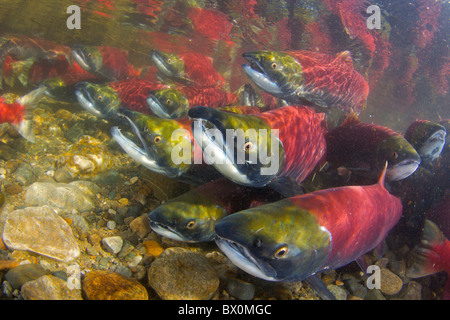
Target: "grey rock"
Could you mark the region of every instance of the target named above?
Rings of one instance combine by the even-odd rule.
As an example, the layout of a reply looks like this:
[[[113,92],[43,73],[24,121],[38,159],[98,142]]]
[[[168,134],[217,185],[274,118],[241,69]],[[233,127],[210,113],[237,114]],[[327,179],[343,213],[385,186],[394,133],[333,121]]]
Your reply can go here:
[[[36,178],[33,172],[31,165],[27,163],[20,163],[18,167],[15,172],[15,179],[20,185],[25,186],[30,185]]]
[[[26,282],[38,279],[39,278],[50,273],[48,270],[44,269],[41,265],[37,264],[23,264],[25,265],[20,265],[12,269],[8,270],[5,275],[5,281],[6,279],[13,289],[20,289]]]
[[[334,285],[335,284],[331,284],[327,286],[328,290],[335,296],[337,300],[346,300],[347,298],[347,293],[345,289],[340,286]]]
[[[115,236],[111,237],[107,237],[102,239],[102,243],[104,247],[109,253],[116,254],[120,252],[122,248],[123,244],[123,239],[119,236]]]
[[[255,292],[255,287],[253,284],[237,279],[229,279],[227,285],[227,290],[230,295],[240,300],[249,300],[253,299]]]

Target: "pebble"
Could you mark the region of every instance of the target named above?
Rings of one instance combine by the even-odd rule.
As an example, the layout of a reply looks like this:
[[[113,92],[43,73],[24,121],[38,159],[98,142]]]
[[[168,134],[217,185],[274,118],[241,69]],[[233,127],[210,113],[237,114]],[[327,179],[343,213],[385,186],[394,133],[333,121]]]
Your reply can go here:
[[[35,280],[45,275],[49,274],[49,271],[48,271],[38,264],[23,264],[11,269],[5,274],[5,278],[11,286],[15,289],[20,289],[26,282],[30,281]]]
[[[346,300],[347,298],[347,293],[345,289],[340,286],[338,286],[333,284],[329,284],[327,287],[330,292],[335,296],[337,300]]]
[[[149,254],[155,257],[155,258],[159,256],[164,250],[164,249],[158,242],[151,240],[147,241],[144,241],[143,244],[144,248],[145,246],[146,254]]]
[[[401,292],[400,294],[400,298],[404,300],[422,300],[422,285],[419,283],[415,281],[410,281],[407,285],[403,287]]]
[[[380,271],[380,289],[383,294],[388,295],[394,295],[400,292],[401,288],[402,290],[403,283],[400,277],[399,277],[391,271],[390,270],[385,268],[381,268]]]
[[[106,225],[106,227],[110,230],[114,230],[116,227],[116,222],[112,220],[109,220]]]
[[[148,271],[148,276],[149,284],[162,299],[167,300],[204,300],[211,299],[217,291],[220,281],[218,276],[206,258],[202,255],[183,248],[173,247],[165,250],[151,265]]]
[[[15,171],[15,179],[19,184],[23,186],[27,186],[31,184],[34,180],[35,182],[35,177],[33,173],[31,165],[27,163],[21,163]]]
[[[252,284],[239,279],[229,279],[227,283],[227,290],[230,295],[240,300],[249,300],[253,299],[255,292],[255,286]]]
[[[119,236],[115,236],[111,237],[107,237],[102,239],[102,243],[104,247],[106,250],[107,251],[112,254],[116,254],[120,252],[122,248],[123,244],[123,239]]]
[[[75,209],[79,212],[92,210],[96,207],[93,198],[75,185],[63,183],[40,182],[36,182],[29,186],[25,194],[25,204],[28,206],[38,206],[47,205],[56,207],[62,209],[66,212],[70,212]]]
[[[71,228],[65,220],[56,214],[54,210],[47,206],[41,207],[30,207],[13,211],[8,214],[3,231],[3,241],[7,248],[11,250],[25,250],[66,262],[71,261],[79,256],[80,252],[77,242],[73,235]]]
[[[124,276],[118,273],[109,271],[97,270],[95,271],[87,272],[82,282],[82,289],[85,295],[88,300],[148,300],[148,293],[145,287],[137,281]]]
[[[44,275],[35,280],[27,282],[23,285],[21,291],[22,297],[26,300],[82,300],[81,289],[74,288],[70,288],[67,282],[60,278],[52,275]]]
[[[138,217],[131,221],[130,226],[131,231],[137,234],[139,238],[143,239],[151,230],[148,217],[147,215],[143,215]]]

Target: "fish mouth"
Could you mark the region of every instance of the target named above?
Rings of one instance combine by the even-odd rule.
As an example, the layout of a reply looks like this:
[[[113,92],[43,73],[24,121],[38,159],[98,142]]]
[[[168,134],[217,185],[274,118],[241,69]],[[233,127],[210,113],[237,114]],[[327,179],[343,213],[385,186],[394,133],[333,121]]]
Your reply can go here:
[[[420,160],[411,159],[407,159],[405,160],[400,162],[391,167],[388,166],[387,170],[386,171],[386,176],[389,181],[398,181],[406,178],[415,172],[421,162]]]
[[[254,82],[256,86],[265,91],[277,96],[283,95],[284,93],[282,89],[278,83],[266,72],[264,67],[263,67],[258,59],[249,53],[244,53],[243,57],[247,60],[248,64],[243,64],[242,67],[244,71],[250,79]]]
[[[87,62],[86,56],[85,55],[82,49],[76,46],[72,49],[71,55],[77,64],[79,64],[82,69],[89,71],[91,68],[91,67]]]
[[[169,67],[171,66],[167,64],[161,52],[155,49],[151,50],[151,58],[153,62],[157,68],[159,72],[168,77],[173,77],[175,72]]]
[[[248,273],[258,278],[269,281],[280,281],[277,277],[277,273],[275,269],[269,265],[263,263],[252,255],[246,247],[236,242],[221,237],[217,235],[215,241],[217,245],[224,254],[238,267]]]
[[[145,142],[141,141],[144,145],[144,149],[139,147],[132,141],[123,135],[121,131],[116,125],[111,128],[111,134],[114,139],[129,156],[137,162],[145,167],[150,170],[164,175],[170,177],[176,177],[177,175],[176,170],[170,170],[169,168],[161,167],[158,162],[157,155],[151,150],[153,149],[145,147]]]
[[[151,213],[149,216],[150,222],[149,224],[152,230],[158,234],[173,240],[185,242],[193,242],[188,239],[187,239],[182,235],[174,229],[163,223],[151,220]]]
[[[159,99],[153,94],[150,94],[146,101],[149,106],[150,110],[157,116],[161,118],[165,118],[169,119],[171,118],[170,114],[166,111],[164,106],[160,103]]]
[[[107,117],[107,116],[97,109],[96,104],[94,100],[89,92],[86,88],[86,83],[78,83],[76,86],[75,95],[79,104],[86,110],[92,114],[98,117],[103,118]]]

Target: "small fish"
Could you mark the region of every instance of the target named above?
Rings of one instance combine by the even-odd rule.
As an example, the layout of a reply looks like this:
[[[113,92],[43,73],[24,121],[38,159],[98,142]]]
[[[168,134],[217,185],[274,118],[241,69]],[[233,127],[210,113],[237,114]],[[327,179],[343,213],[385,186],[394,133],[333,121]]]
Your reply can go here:
[[[413,278],[417,278],[443,271],[450,275],[450,242],[444,235],[436,224],[427,219],[424,226],[423,233],[420,245],[415,248],[416,260],[410,269],[407,270],[407,276]],[[442,300],[450,300],[450,280],[447,279],[444,289]]]
[[[235,265],[253,276],[270,281],[299,281],[307,279],[324,270],[335,269],[348,264],[373,249],[382,242],[388,233],[401,217],[402,207],[400,200],[388,192],[384,185],[385,169],[381,175],[377,184],[369,186],[348,186],[322,190],[286,199],[238,212],[224,218],[216,224],[216,242],[219,247]],[[327,291],[322,288],[319,294],[325,298],[331,298]]]
[[[153,91],[148,99],[148,103],[152,111],[157,115],[163,118],[174,118],[185,116],[190,108],[197,106],[206,106],[216,108],[237,104],[237,95],[228,92],[217,87],[178,86],[175,88],[169,88]]]
[[[131,110],[149,114],[153,114],[147,102],[148,98],[153,90],[159,90],[168,86],[140,79],[125,79],[103,84],[98,84],[87,82],[81,82],[76,85],[75,94],[80,105],[85,109],[95,115],[102,118],[110,118],[115,116],[120,108],[127,108]]]
[[[202,131],[202,135],[195,135],[196,142],[202,148],[204,158],[226,177],[239,184],[255,187],[269,186],[284,195],[289,196],[301,192],[300,184],[320,163],[324,158],[326,151],[325,135],[326,131],[326,125],[323,114],[319,114],[307,107],[301,106],[287,106],[278,109],[251,115],[235,114],[205,107],[196,107],[189,110],[189,117],[201,121],[197,123]],[[229,136],[230,130],[236,134],[234,138]],[[274,129],[278,131],[278,138],[275,134]]]
[[[99,46],[75,45],[72,50],[72,57],[83,69],[87,71],[111,81],[125,79],[129,77],[139,77],[140,71],[128,62],[128,52],[115,47]]]
[[[447,132],[445,127],[439,124],[426,120],[417,120],[411,124],[405,132],[404,137],[418,152],[423,162],[431,162],[440,156],[445,144]]]
[[[333,168],[343,167],[349,169],[352,173],[352,179],[355,175],[364,177],[367,185],[367,179],[378,177],[383,169],[384,164],[388,161],[389,165],[387,172],[387,181],[395,181],[407,178],[417,169],[421,161],[420,157],[416,150],[411,146],[405,138],[391,129],[378,125],[360,122],[355,115],[351,115],[346,119],[342,125],[331,130],[326,134],[327,146],[327,160]]]
[[[341,52],[335,56],[321,53],[301,51],[278,52],[274,51],[257,51],[253,52],[245,52],[243,56],[249,64],[243,64],[243,70],[252,81],[261,89],[292,104],[305,104],[328,109],[335,107],[351,112],[359,113],[363,109],[363,104],[369,93],[369,86],[365,79],[354,69],[352,59],[348,51]]]
[[[121,131],[118,126],[111,127],[111,134],[115,140],[130,157],[148,169],[174,179],[194,185],[199,185],[214,180],[220,176],[213,168],[204,164],[196,164],[194,160],[195,153],[198,148],[194,148],[194,143],[193,136],[191,132],[191,121],[187,117],[179,119],[163,119],[140,113],[127,110],[120,110],[118,116],[126,120],[131,127],[134,134],[140,142],[142,146],[141,148],[133,141],[127,138]],[[172,160],[174,156],[178,156],[176,161]],[[201,153],[198,155],[201,160]],[[173,137],[174,132],[177,136]],[[186,150],[187,154],[183,151]]]
[[[21,135],[30,142],[34,142],[34,136],[33,123],[32,119],[29,119],[28,112],[34,107],[36,103],[42,96],[45,91],[45,88],[38,88],[21,97],[14,94],[7,94],[0,97],[0,123],[9,123],[14,126]]]
[[[202,87],[225,85],[225,79],[213,68],[212,58],[196,52],[189,52],[181,54],[167,53],[154,49],[151,53],[152,60],[158,69],[158,71],[163,77],[184,85],[194,85]]]
[[[187,242],[204,242],[213,241],[215,236],[214,228],[217,222],[228,215],[254,206],[281,199],[281,196],[270,189],[251,188],[238,185],[225,178],[220,178],[198,187],[167,202],[150,212],[149,216],[150,226],[155,232],[171,239]]]

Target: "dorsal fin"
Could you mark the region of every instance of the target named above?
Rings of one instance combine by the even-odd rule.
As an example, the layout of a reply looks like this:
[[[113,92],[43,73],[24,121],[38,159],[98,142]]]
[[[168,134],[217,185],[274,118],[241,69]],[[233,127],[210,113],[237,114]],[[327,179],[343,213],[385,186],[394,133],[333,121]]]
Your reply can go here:
[[[384,168],[378,180],[378,184],[384,187],[385,183],[385,178],[388,165],[388,161],[386,161]]]
[[[351,54],[351,52],[347,50],[340,52],[336,55],[336,59],[338,59],[342,62],[346,63],[348,66],[353,67],[353,60]]]

